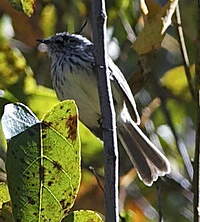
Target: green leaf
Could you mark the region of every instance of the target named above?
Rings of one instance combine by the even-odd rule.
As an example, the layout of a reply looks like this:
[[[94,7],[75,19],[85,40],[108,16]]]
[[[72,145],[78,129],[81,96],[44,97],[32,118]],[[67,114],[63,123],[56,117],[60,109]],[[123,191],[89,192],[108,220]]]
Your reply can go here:
[[[34,222],[50,221],[60,221],[63,217],[65,213],[69,211],[73,204],[79,188],[80,180],[80,141],[78,132],[77,117],[77,109],[75,103],[72,101],[63,101],[51,109],[45,116],[41,123],[37,123],[11,139],[8,149],[6,166],[8,175],[8,185],[12,203],[15,220]]]
[[[178,67],[174,68],[165,73],[161,80],[162,85],[166,87],[172,91],[175,95],[180,96],[185,99],[188,100],[192,99],[188,89],[188,84],[184,69],[183,65]],[[190,68],[192,76],[193,77],[195,72],[194,70],[194,66],[193,66]]]
[[[75,211],[71,213],[62,220],[62,222],[103,222],[103,220],[101,216],[96,212],[89,210],[82,210],[78,211]]]
[[[3,203],[8,202],[10,199],[10,195],[9,194],[7,185],[4,183],[0,183],[0,208],[2,208]]]
[[[23,11],[27,16],[31,16],[33,14],[34,10],[34,8],[35,0],[10,0],[11,5],[16,9],[20,11]]]
[[[47,110],[50,110],[53,106],[59,102],[56,96],[56,94],[54,90],[43,86],[42,85],[38,85],[32,74],[29,74],[28,76],[27,74],[24,83],[24,92],[26,96],[26,101],[28,106],[32,109],[34,113],[36,113],[39,118],[41,118],[45,114]]]
[[[43,31],[44,37],[48,37],[54,34],[55,33],[55,29],[57,21],[57,13],[55,5],[51,4],[47,4],[43,9],[41,13],[40,24],[41,30]]]
[[[1,210],[0,214],[0,218],[5,222],[15,222],[15,221],[12,214],[12,209],[10,201],[5,203],[4,203]]]

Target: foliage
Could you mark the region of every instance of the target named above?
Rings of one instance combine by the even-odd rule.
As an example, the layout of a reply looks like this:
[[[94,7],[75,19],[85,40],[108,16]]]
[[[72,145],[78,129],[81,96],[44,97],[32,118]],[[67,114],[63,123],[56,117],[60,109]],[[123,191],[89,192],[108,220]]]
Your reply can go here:
[[[120,206],[123,210],[122,221],[157,221],[161,211],[165,220],[172,221],[192,221],[192,214],[191,163],[184,160],[184,153],[190,161],[194,156],[194,138],[196,121],[195,114],[195,102],[190,93],[188,82],[185,73],[183,58],[181,53],[175,15],[172,19],[172,25],[161,35],[162,24],[169,11],[169,4],[176,1],[145,0],[148,11],[138,5],[139,1],[121,0],[107,1],[108,24],[108,50],[131,84],[141,115],[143,129],[155,144],[163,148],[172,165],[172,174],[162,179],[150,188],[145,187],[137,178],[134,169],[125,174],[130,166],[125,156],[121,153],[120,171],[124,173],[121,179],[121,187]],[[34,1],[11,1],[20,12],[14,9],[7,0],[0,0],[0,90],[0,111],[2,116],[5,104],[16,102],[22,103],[29,107],[37,117],[43,121],[51,122],[50,115],[55,120],[61,113],[54,117],[52,111],[47,112],[58,103],[55,92],[51,88],[49,61],[46,54],[38,46],[35,40],[63,31],[75,32],[79,30],[83,22],[88,17],[88,23],[82,34],[91,39],[90,1],[73,0],[65,1],[48,0]],[[91,209],[103,213],[103,193],[99,187],[94,176],[88,169],[91,164],[102,183],[103,167],[102,142],[97,138],[80,122],[80,133],[82,152],[82,181],[79,192],[73,209]],[[15,159],[10,149],[8,153],[10,160],[7,164],[7,171],[19,175],[15,178],[8,177],[8,181],[12,181],[11,190],[17,190],[16,184],[21,184],[18,195],[24,198],[28,198],[27,187],[23,187],[24,180],[31,181],[23,175],[23,171],[32,173],[34,166],[26,168],[33,160],[40,158],[33,163],[39,176],[39,160],[41,160],[41,153],[36,153],[33,148],[38,146],[38,139],[44,132],[37,131],[40,126],[46,133],[53,136],[59,144],[63,143],[68,144],[63,137],[56,125],[45,128],[45,124],[38,120],[37,125],[23,128],[20,134],[13,138],[11,143],[18,147],[20,156],[24,154],[24,147],[28,147],[33,154],[30,158],[23,156],[27,161],[15,168]],[[194,66],[197,31],[197,7],[194,2],[188,4],[188,0],[179,1],[186,45],[190,61],[190,68],[193,85],[195,78]],[[1,203],[4,202],[1,211],[1,217],[3,221],[12,221],[11,208],[5,185],[0,188]],[[0,131],[0,181],[5,173],[5,159],[7,146],[1,129]],[[56,176],[66,178],[57,168],[53,168],[53,162],[43,158],[44,161]],[[54,143],[49,136],[44,141],[44,147]],[[41,182],[41,177],[30,178],[34,184]],[[36,185],[29,192],[38,193],[40,189]],[[65,209],[70,210],[75,198],[70,198],[70,205]],[[32,194],[36,205],[38,206],[38,195]],[[79,210],[68,216],[78,218]],[[53,203],[45,192],[43,199]],[[18,203],[15,195],[13,195],[18,208],[23,202]],[[57,158],[57,153],[52,157],[47,153],[47,158]],[[74,185],[65,185],[78,187],[78,178]],[[62,181],[60,187],[55,189],[62,190],[63,186]],[[59,163],[63,165],[62,154]],[[29,136],[33,132],[37,132],[37,135]],[[58,217],[63,217],[63,210]],[[77,190],[72,194],[77,195]],[[19,214],[15,210],[14,215]],[[24,140],[20,143],[19,138]],[[71,189],[69,187],[68,196]]]
[[[5,137],[10,140],[7,155],[6,165],[9,191],[12,203],[12,209],[13,215],[16,221],[60,221],[63,217],[72,207],[78,191],[80,183],[80,141],[78,127],[78,116],[77,109],[73,101],[64,101],[53,107],[49,112],[45,114],[44,118],[40,122],[35,116],[27,107],[21,104],[7,104],[5,107],[5,112],[2,118],[2,124]],[[2,186],[1,193],[3,200],[1,201],[10,200],[4,187]],[[96,222],[95,213],[91,212],[91,219]],[[77,213],[74,212],[75,218],[69,221],[76,221]],[[81,215],[85,213],[83,211]]]

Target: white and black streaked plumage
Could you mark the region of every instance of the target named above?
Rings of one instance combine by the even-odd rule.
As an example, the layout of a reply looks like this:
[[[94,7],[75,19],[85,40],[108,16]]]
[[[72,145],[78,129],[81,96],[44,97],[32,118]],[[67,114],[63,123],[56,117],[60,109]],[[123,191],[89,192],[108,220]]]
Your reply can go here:
[[[65,33],[59,33],[52,37],[39,41],[46,44],[48,48],[48,53],[52,63],[51,66],[51,75],[53,86],[56,91],[57,95],[60,100],[71,99],[75,100],[79,108],[80,120],[93,132],[98,136],[101,137],[100,121],[101,119],[97,81],[97,75],[94,71],[93,43],[83,36],[64,32]],[[110,75],[112,82],[112,88],[117,118],[117,125],[118,137],[120,141],[138,172],[140,178],[147,185],[151,185],[159,176],[163,176],[170,172],[170,165],[167,159],[152,143],[139,128],[140,120],[136,107],[135,101],[128,85],[123,75],[119,69],[109,57],[108,65],[109,64]]]

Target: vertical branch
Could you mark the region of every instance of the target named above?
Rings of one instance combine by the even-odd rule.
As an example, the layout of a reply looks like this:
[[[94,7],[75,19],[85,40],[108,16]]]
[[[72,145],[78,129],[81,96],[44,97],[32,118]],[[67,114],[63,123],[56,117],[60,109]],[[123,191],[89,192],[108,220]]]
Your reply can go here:
[[[104,152],[105,162],[105,168],[104,166],[105,174],[105,200],[106,222],[119,222],[118,201],[118,150],[117,145],[116,122],[115,113],[112,95],[111,88],[108,66],[107,62],[108,60],[107,56],[106,39],[105,33],[106,31],[106,15],[105,4],[104,0],[92,0],[92,17],[93,25],[92,23],[93,33],[94,46],[95,48],[94,53],[96,65],[95,67],[98,74],[98,81],[100,101],[101,110],[103,121],[102,125],[103,127]]]
[[[190,64],[187,52],[187,48],[186,48],[184,36],[183,31],[181,20],[180,10],[179,7],[179,2],[176,7],[176,14],[177,28],[179,40],[180,48],[181,48],[181,52],[183,59],[184,68],[188,84],[190,92],[193,98],[195,98],[195,94],[194,89],[192,82],[192,79],[190,69]]]
[[[159,220],[157,221],[162,222],[163,221],[162,206],[162,200],[161,196],[162,192],[161,191],[161,187],[159,182],[156,183],[157,194],[158,200],[157,199],[158,205]]]
[[[178,136],[174,125],[169,111],[167,108],[166,103],[166,99],[162,96],[164,95],[160,95],[161,100],[162,102],[161,107],[166,118],[168,124],[174,136],[177,149],[179,153],[182,158],[186,171],[187,174],[190,182],[192,181],[193,173],[193,167],[191,162],[190,159],[187,149],[186,150],[185,146],[181,146],[180,141],[179,143],[179,138]]]
[[[200,166],[200,157],[199,159],[200,151],[200,108],[198,103],[197,112],[197,124],[196,135],[196,139],[195,144],[196,142],[195,149],[194,166],[193,184],[193,188],[194,196],[193,202],[194,222],[199,222],[200,220],[200,216],[199,209],[200,205],[199,200],[199,192],[200,180],[199,176]],[[199,67],[197,71],[196,70],[197,75],[200,75],[200,67]],[[200,52],[199,55],[200,57]],[[198,98],[199,100],[199,95]],[[200,63],[199,65],[200,66]]]
[[[200,205],[199,198],[200,175],[199,176],[200,166],[200,93],[199,95],[200,91],[200,14],[199,16],[200,10],[200,2],[198,1],[196,1],[198,6],[198,30],[196,45],[197,49],[196,53],[195,70],[195,83],[196,103],[197,104],[196,111],[197,115],[196,130],[196,144],[195,148],[194,167],[193,186],[193,191],[194,195],[193,204],[194,220],[192,221],[196,222],[200,221],[200,214],[199,209]]]
[[[200,164],[200,93],[199,95],[200,91],[200,26],[199,28],[200,22],[200,14],[199,16],[200,10],[200,3],[199,1],[195,1],[197,2],[198,12],[198,23],[197,38],[196,45],[197,49],[196,53],[195,70],[195,90],[197,100],[196,102],[197,106],[196,111],[197,114],[196,137],[195,155],[194,160],[194,167],[193,186],[194,198],[193,202],[194,222],[200,221],[200,216],[199,209],[200,205],[199,198],[200,175],[199,176]]]

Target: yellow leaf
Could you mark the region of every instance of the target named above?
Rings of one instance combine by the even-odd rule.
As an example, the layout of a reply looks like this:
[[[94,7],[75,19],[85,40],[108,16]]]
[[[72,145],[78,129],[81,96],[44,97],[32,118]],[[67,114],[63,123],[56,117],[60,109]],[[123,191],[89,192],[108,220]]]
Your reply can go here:
[[[164,37],[165,36],[161,34],[163,26],[163,17],[166,13],[170,5],[170,2],[168,2],[162,7],[153,0],[145,0],[149,13],[145,16],[144,20],[145,22],[143,30],[140,32],[136,40],[133,44],[133,48],[140,54],[145,54],[151,51],[151,50],[159,48]]]
[[[184,69],[184,68],[185,67],[181,66],[170,70],[171,71],[166,72],[164,76],[163,76],[161,80],[161,84],[172,91],[175,95],[180,96],[184,96],[184,98],[189,99],[191,98],[190,95],[188,88],[188,84]],[[191,67],[191,73],[194,74],[194,67],[195,66]]]

